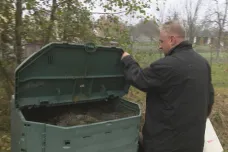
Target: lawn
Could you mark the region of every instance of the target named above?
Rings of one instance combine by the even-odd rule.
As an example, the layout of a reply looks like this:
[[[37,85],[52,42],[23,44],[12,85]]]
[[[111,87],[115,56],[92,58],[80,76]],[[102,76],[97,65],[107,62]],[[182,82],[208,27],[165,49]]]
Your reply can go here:
[[[215,95],[215,104],[212,112],[211,119],[212,122],[218,135],[225,150],[228,150],[228,118],[227,120],[228,114],[228,63],[224,63],[214,62],[211,67],[212,67],[212,77],[213,83],[215,87],[216,92]],[[4,93],[1,88],[0,91],[0,152],[9,152],[10,150],[10,112],[9,101],[7,101],[4,97]],[[138,60],[141,66],[144,67],[148,65],[152,62],[162,57],[162,55],[158,53],[147,53],[143,52],[145,53],[134,53],[134,57]],[[131,87],[129,92],[125,97],[134,102],[136,102],[140,104],[142,108],[142,114],[146,113],[145,112],[145,93],[142,92],[132,87]],[[207,59],[209,53],[203,53],[203,54]],[[142,125],[144,121],[144,117],[142,117]]]
[[[219,87],[217,88],[224,87],[228,87],[228,63],[213,63],[211,67],[212,69],[212,81],[215,87]]]
[[[215,88],[215,104],[211,115],[210,118],[218,136],[224,148],[225,152],[228,152],[228,118],[227,120],[228,114],[228,62],[217,62],[212,62],[211,66],[212,72],[212,82]],[[145,112],[145,108],[146,104],[145,102],[146,94],[138,90],[133,87],[131,87],[129,93],[125,97],[130,100],[134,102],[136,102],[140,104],[142,108],[142,114],[146,113]],[[147,53],[143,52],[145,53],[138,53],[134,54],[135,59],[137,60],[142,67],[145,67],[154,61],[160,58],[161,57],[159,53]],[[210,58],[210,53],[199,53],[204,57],[209,60]],[[221,58],[225,59],[228,61],[227,54],[225,53],[221,53]],[[141,123],[143,124],[144,120],[143,116]]]
[[[228,87],[228,57],[228,53],[222,53],[219,55],[221,55],[219,59],[223,61],[225,60],[226,62],[213,61],[212,63],[209,62],[209,63],[211,66],[212,79],[213,83],[216,87]],[[159,53],[152,53],[138,52],[133,54],[134,57],[138,62],[142,68],[143,68],[149,65],[153,62],[163,57],[163,55]],[[203,57],[210,61],[210,53],[200,53]],[[212,57],[215,58],[215,56]]]

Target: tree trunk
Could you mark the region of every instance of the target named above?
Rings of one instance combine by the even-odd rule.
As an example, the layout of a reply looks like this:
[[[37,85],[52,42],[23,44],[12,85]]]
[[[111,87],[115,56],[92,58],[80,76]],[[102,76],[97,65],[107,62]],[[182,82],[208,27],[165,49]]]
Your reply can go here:
[[[188,31],[189,35],[189,42],[192,43],[193,43],[194,37],[194,27],[193,23],[190,23],[189,28],[189,33]],[[192,20],[191,22],[193,22]]]
[[[8,99],[10,99],[12,94],[13,94],[14,83],[13,82],[10,76],[7,72],[7,71],[4,67],[2,63],[2,61],[0,61],[0,69],[1,79],[3,80],[2,83],[3,81],[3,86],[7,94]]]
[[[221,46],[220,46],[222,34],[222,29],[220,26],[218,38],[217,47],[216,52],[217,50],[216,56],[216,60],[218,60],[219,59],[220,51]]]
[[[51,35],[53,31],[54,22],[55,18],[55,14],[57,7],[57,0],[52,0],[52,8],[51,12],[50,19],[48,27],[47,32],[44,43],[46,44],[49,43]]]
[[[69,27],[68,23],[70,19],[69,18],[70,13],[69,13],[71,10],[70,5],[71,7],[72,2],[73,1],[69,0],[67,2],[67,9],[66,13],[65,11],[66,15],[64,18],[64,24],[63,22],[64,26],[63,37],[63,41],[65,41],[69,42]]]
[[[16,20],[15,27],[15,37],[16,41],[15,48],[16,60],[17,64],[20,64],[22,61],[22,57],[23,53],[21,40],[22,26],[22,0],[18,0],[16,1],[16,5],[15,20]]]

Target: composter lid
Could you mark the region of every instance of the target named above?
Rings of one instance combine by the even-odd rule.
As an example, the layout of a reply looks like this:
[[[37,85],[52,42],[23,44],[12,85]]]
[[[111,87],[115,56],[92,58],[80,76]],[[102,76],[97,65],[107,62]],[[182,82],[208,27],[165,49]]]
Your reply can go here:
[[[52,104],[72,102],[82,102],[90,100],[118,97],[122,96],[128,92],[129,86],[126,82],[123,73],[123,66],[120,61],[123,50],[119,48],[109,47],[102,47],[100,46],[96,47],[92,44],[80,45],[61,43],[52,43],[47,45],[37,52],[32,55],[17,67],[15,81],[15,102],[20,107],[29,105]]]

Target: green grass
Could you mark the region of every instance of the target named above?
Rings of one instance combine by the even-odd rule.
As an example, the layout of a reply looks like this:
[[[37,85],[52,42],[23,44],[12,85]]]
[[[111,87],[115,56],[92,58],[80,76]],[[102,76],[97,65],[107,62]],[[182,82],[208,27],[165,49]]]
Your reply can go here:
[[[216,52],[211,53],[209,52],[204,52],[202,53],[198,53],[201,55],[209,61],[211,58],[214,60],[216,59],[216,54],[217,56]],[[228,52],[221,52],[219,56],[218,62],[219,60],[223,62],[225,61],[228,62]]]
[[[221,53],[221,56],[219,60],[218,61],[212,60],[211,68],[212,70],[212,76],[213,84],[218,87],[228,87],[228,53]],[[138,53],[134,53],[134,58],[138,61],[142,68],[148,66],[153,62],[163,57],[163,55],[159,53],[154,53],[136,52]],[[200,53],[201,55],[207,59],[210,64],[210,53]],[[214,59],[215,59],[214,55],[213,58]]]
[[[225,120],[228,116],[228,103],[225,103],[225,101],[228,101],[228,56],[227,58],[228,53],[221,53],[221,54],[219,62],[212,60],[213,61],[211,65],[212,75],[212,82],[214,86],[216,92],[215,93],[215,104],[212,115],[211,116],[211,120],[218,136],[222,145],[224,148],[224,152],[228,152],[228,131],[226,131],[228,126],[228,121]],[[143,124],[145,119],[144,118],[146,103],[145,104],[146,98],[146,94],[133,87],[131,87],[128,94],[126,96],[127,99],[131,101],[139,103],[141,105],[142,115],[141,123],[143,127]],[[134,54],[134,57],[139,63],[142,67],[145,67],[162,57],[159,53],[138,52]],[[203,52],[205,53],[199,53],[205,58],[210,62],[211,53],[207,53]],[[221,117],[220,121],[216,121],[216,114],[220,113],[219,117],[220,116],[224,116],[222,117]],[[215,59],[215,55],[217,54],[213,54],[213,59]]]
[[[196,50],[198,52],[202,52],[200,53],[207,52],[211,52],[212,48],[210,46],[206,45],[193,45],[195,51]]]
[[[216,90],[217,90],[216,95],[215,94],[216,98],[217,108],[214,110],[215,116],[217,112],[220,112],[225,118],[228,117],[228,114],[226,113],[226,109],[228,109],[228,104],[224,104],[225,98],[228,98],[227,90],[228,86],[228,53],[222,53],[220,58],[224,58],[225,61],[227,60],[227,62],[214,62],[211,66],[212,70],[212,80]],[[4,152],[9,151],[8,149],[10,145],[9,140],[8,142],[8,137],[10,137],[10,107],[9,109],[10,104],[9,102],[4,99],[3,100],[4,94],[3,96],[4,92],[1,88],[0,90],[0,152]],[[158,59],[162,57],[163,57],[163,55],[159,53],[149,52],[136,52],[135,51],[134,56],[141,66],[143,67],[147,66]],[[142,108],[142,115],[144,115],[145,107],[146,94],[140,91],[133,87],[131,87],[129,92],[125,97],[129,99],[130,99],[130,101],[136,102],[140,104]],[[227,139],[228,133],[224,131],[228,129],[228,128],[220,127],[222,126],[220,122],[218,124],[214,126],[223,144],[225,152],[228,152],[228,141]],[[210,58],[210,53],[201,53],[205,58],[209,60]],[[5,150],[1,149],[3,146],[1,145],[4,145]],[[6,134],[7,140],[4,137],[4,141],[3,138]],[[144,118],[142,118],[142,123],[143,125]],[[215,54],[212,56],[215,57]],[[221,89],[221,88],[225,88],[226,89]]]
[[[139,61],[141,61],[145,59],[151,62],[152,62],[164,56],[162,53],[149,51],[147,52],[143,52],[143,51],[141,52],[136,52],[135,51],[134,56],[140,57]],[[205,52],[203,53],[198,53],[210,62],[210,61],[212,57],[212,61],[215,62],[227,62],[228,64],[228,52],[221,52],[219,56],[219,59],[218,60],[214,60],[216,59],[216,53]],[[149,56],[150,58],[152,60],[149,60]]]
[[[214,65],[213,63],[211,67],[212,69],[212,81],[216,88],[217,87],[228,87],[228,63],[214,63]]]
[[[141,42],[137,42],[133,44],[133,52],[140,53],[140,54],[142,53],[151,54],[151,52],[154,56],[154,58],[159,58],[160,55],[159,54],[158,44],[157,44],[154,42],[144,42],[146,43]],[[195,45],[197,46],[193,46],[195,51],[202,55],[204,57],[210,62],[211,56],[213,60],[216,59],[216,51],[214,47],[213,50],[210,46],[206,45]],[[224,59],[226,59],[228,63],[228,52],[223,52],[226,50],[222,50],[222,52],[220,54],[220,60],[224,61]]]

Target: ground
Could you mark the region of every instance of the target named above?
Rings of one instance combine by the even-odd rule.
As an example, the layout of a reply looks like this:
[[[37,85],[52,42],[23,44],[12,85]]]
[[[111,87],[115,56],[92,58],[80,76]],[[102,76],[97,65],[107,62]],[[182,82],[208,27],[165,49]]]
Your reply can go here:
[[[228,152],[228,118],[227,120],[228,114],[228,88],[216,88],[215,93],[215,104],[213,108],[212,115],[211,113],[210,120],[211,120],[213,125],[225,151]]]
[[[10,151],[10,112],[9,107],[10,109],[9,102],[10,101],[8,101],[3,98],[1,98],[0,101],[0,152]]]
[[[227,120],[228,114],[228,88],[215,88],[215,103],[211,114],[210,119],[222,145],[225,151],[226,152],[228,152],[228,118]],[[142,114],[146,113],[145,112],[145,93],[142,92],[135,89],[136,88],[131,88],[131,90],[127,96],[126,97],[132,101],[140,103],[140,104],[142,108]],[[144,118],[143,116],[141,123],[142,124],[143,124]]]
[[[212,73],[212,79],[215,90],[215,102],[210,119],[213,125],[221,143],[224,149],[224,152],[228,152],[228,118],[227,120],[228,114],[228,52],[219,54],[221,55],[221,56],[219,61],[215,61],[215,53],[212,54],[212,61],[211,58],[211,53],[209,53],[203,52],[205,53],[200,53],[202,56],[206,58],[211,65]],[[142,92],[132,87],[131,88],[129,93],[126,97],[135,102],[141,103],[140,104],[142,108],[142,112],[144,115],[145,107],[145,93]],[[156,54],[152,53],[148,55],[149,54],[141,53],[137,53],[133,56],[139,61],[139,63],[142,67],[146,67],[151,59],[154,60],[158,59],[161,55],[157,53]],[[142,123],[143,125],[144,118],[142,118]],[[221,61],[223,62],[218,62]]]
[[[212,75],[213,83],[215,87],[215,104],[211,115],[210,118],[218,136],[224,148],[225,152],[228,152],[228,119],[226,119],[228,116],[228,61],[227,63],[223,63],[213,62],[212,67]],[[0,87],[0,152],[9,152],[10,150],[10,110],[9,101],[5,99],[4,98],[4,94]],[[142,92],[132,87],[131,86],[129,93],[125,97],[134,102],[138,102],[141,106],[142,110],[142,115],[144,114],[145,110],[145,93]],[[159,54],[154,54],[152,53],[148,54],[150,55],[142,53],[144,54],[136,54],[135,56],[142,66],[145,66],[153,60],[155,60],[162,56]],[[204,53],[203,55],[207,58],[210,55]],[[144,120],[142,116],[142,125]]]

